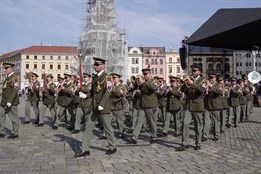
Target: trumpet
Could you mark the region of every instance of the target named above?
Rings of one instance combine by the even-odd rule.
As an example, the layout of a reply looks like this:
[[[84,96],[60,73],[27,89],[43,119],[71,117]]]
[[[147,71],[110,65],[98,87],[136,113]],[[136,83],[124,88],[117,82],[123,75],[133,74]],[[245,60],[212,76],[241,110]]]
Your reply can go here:
[[[25,73],[24,78],[29,80],[29,84],[31,84],[31,80],[33,80],[31,78],[32,72],[28,70],[26,70]]]
[[[193,82],[194,84],[195,78],[194,80],[193,76],[184,75],[183,77],[184,78],[180,80],[189,88],[190,87]]]

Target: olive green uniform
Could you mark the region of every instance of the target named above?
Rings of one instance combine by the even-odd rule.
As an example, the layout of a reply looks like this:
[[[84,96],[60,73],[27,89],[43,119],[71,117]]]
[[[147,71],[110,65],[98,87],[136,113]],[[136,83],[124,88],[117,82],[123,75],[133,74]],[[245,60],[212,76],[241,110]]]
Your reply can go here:
[[[53,119],[53,121],[56,117],[57,111],[56,111],[57,109],[55,105],[55,100],[56,84],[53,82],[49,82],[47,86],[48,86],[46,90],[47,91],[43,91],[43,102],[40,109],[40,115],[39,124],[44,124],[45,113],[48,107],[52,115]]]
[[[39,123],[39,109],[40,93],[40,82],[37,80],[36,80],[32,82],[32,86],[30,90],[30,88],[28,88],[28,99],[26,100],[25,111],[25,122],[30,121],[31,118],[30,113],[30,109],[32,105],[35,114],[36,122],[37,123]]]
[[[228,101],[229,105],[230,109],[229,107],[229,112],[228,125],[231,125],[233,117],[231,116],[234,116],[234,122],[233,122],[235,126],[237,126],[239,121],[240,115],[240,111],[239,96],[240,96],[239,87],[238,85],[235,85],[231,87],[229,99]]]
[[[6,115],[7,113],[12,123],[12,128],[13,128],[11,133],[14,135],[18,135],[19,125],[18,106],[19,103],[18,88],[20,88],[15,85],[20,84],[18,76],[15,75],[15,73],[12,73],[6,78],[3,84],[2,91],[2,97],[0,107],[0,134],[4,135],[6,134],[5,129],[5,125]],[[8,108],[7,103],[11,103],[12,104],[10,108],[9,106]]]

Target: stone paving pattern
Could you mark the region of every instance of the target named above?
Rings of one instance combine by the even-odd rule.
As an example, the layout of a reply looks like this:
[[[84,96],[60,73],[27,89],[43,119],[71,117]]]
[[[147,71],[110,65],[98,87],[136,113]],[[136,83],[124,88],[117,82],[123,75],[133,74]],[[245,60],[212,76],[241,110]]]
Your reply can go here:
[[[239,124],[239,128],[234,128],[226,129],[225,133],[221,135],[220,139],[217,143],[210,139],[202,144],[202,150],[196,151],[192,148],[183,152],[176,152],[175,149],[179,147],[181,142],[181,137],[176,138],[170,134],[167,137],[159,139],[158,143],[153,145],[149,144],[149,138],[147,133],[142,133],[137,145],[126,144],[125,140],[117,139],[117,153],[110,156],[105,155],[107,141],[98,139],[94,134],[92,141],[91,155],[87,157],[76,158],[72,157],[75,153],[80,151],[81,140],[83,132],[76,134],[72,134],[62,126],[57,130],[52,130],[50,126],[52,119],[48,111],[46,119],[47,124],[43,127],[36,127],[32,124],[28,125],[20,125],[20,129],[19,138],[12,140],[5,138],[0,139],[0,174],[14,173],[31,174],[47,174],[61,174],[65,173],[72,174],[127,174],[131,173],[136,174],[144,173],[167,174],[172,173],[179,174],[194,173],[205,174],[219,174],[223,173],[232,174],[261,174],[261,108],[254,107],[254,112],[248,122]],[[19,114],[21,121],[23,121],[24,111],[24,98],[20,98],[21,103],[19,106]],[[7,116],[7,128],[11,128],[10,120]],[[190,141],[192,146],[194,141]],[[162,129],[159,125],[159,130]]]

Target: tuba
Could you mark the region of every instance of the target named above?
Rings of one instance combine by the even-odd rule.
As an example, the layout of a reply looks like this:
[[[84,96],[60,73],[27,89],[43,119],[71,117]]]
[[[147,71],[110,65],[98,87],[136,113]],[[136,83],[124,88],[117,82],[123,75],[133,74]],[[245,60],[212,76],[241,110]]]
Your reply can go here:
[[[249,81],[250,82],[254,84],[259,83],[261,79],[261,75],[257,72],[255,71],[250,72],[247,76]]]

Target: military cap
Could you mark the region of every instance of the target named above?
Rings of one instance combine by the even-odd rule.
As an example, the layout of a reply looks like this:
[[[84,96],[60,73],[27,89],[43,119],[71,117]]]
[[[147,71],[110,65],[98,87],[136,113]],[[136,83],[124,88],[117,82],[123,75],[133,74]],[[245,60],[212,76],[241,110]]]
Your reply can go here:
[[[113,78],[120,78],[122,76],[116,73],[113,73],[111,74]]]
[[[217,77],[217,74],[215,73],[208,73],[208,76],[211,77]]]
[[[39,75],[33,72],[31,74],[32,76],[39,77]]]
[[[64,72],[64,76],[68,76],[71,77],[71,74],[65,73]]]
[[[242,74],[242,79],[244,80],[248,80],[248,78],[246,74]]]
[[[230,81],[237,81],[237,78],[236,77],[232,77],[231,76]]]
[[[243,82],[243,79],[239,79],[238,78],[237,83],[239,83]]]
[[[147,68],[145,68],[141,70],[143,73],[144,74],[150,73],[151,69]]]
[[[91,77],[91,75],[87,73],[83,73],[83,77],[87,76],[90,77]]]
[[[201,71],[202,69],[202,67],[196,64],[192,64],[194,65],[191,65],[191,69],[193,70],[197,70]]]
[[[220,81],[224,80],[223,76],[219,74],[217,77],[217,80]]]
[[[64,80],[64,78],[60,76],[59,75],[58,80]]]
[[[168,77],[170,78],[170,82],[174,82],[180,80],[180,78],[173,76]]]
[[[6,63],[8,62],[4,63],[3,64],[4,68],[13,67],[16,65],[12,63]]]
[[[96,63],[101,64],[105,64],[106,60],[98,57],[93,57],[94,61],[94,65]]]
[[[45,75],[48,77],[54,78],[52,74],[50,73]]]

